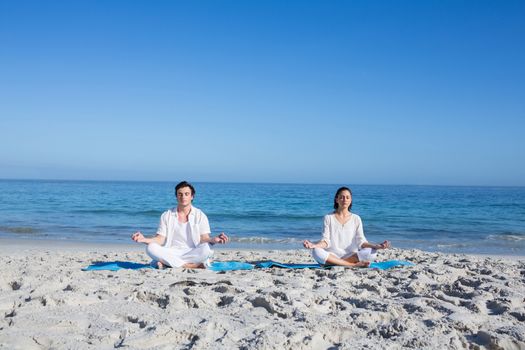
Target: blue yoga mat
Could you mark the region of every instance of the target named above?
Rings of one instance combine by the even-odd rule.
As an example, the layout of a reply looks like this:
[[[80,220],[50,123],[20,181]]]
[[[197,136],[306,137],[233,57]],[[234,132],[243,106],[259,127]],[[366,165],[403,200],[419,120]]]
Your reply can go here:
[[[370,269],[384,270],[396,267],[407,266],[413,266],[416,264],[406,261],[394,260],[390,260],[388,261],[376,262],[372,262],[369,267]]]
[[[234,261],[228,261],[224,262],[213,262],[208,269],[214,272],[240,270],[251,270],[255,268],[271,268],[275,267],[291,269],[303,269],[307,268],[316,269],[330,268],[330,266],[324,266],[316,263],[312,264],[304,264],[282,263],[274,261],[266,261],[260,262],[254,265],[249,263]],[[146,268],[155,268],[149,264],[145,264],[120,261],[115,261],[113,262],[100,262],[94,263],[85,268],[81,269],[84,271],[92,271],[103,270],[116,271],[122,269],[130,269],[134,270]],[[394,260],[388,260],[390,261],[374,262],[370,264],[369,269],[385,270],[396,267],[407,266],[414,266],[415,264],[406,261]]]
[[[276,267],[292,269],[299,269],[310,268],[314,269],[325,268],[329,268],[333,266],[324,266],[316,263],[312,264],[291,264],[281,263],[273,261],[264,261],[256,264],[255,268],[269,268]],[[415,264],[406,261],[392,260],[387,261],[377,262],[372,262],[369,267],[370,269],[384,270],[396,267],[405,266],[414,266]]]
[[[128,269],[135,270],[145,268],[155,268],[149,264],[145,264],[129,262],[117,261],[113,262],[100,262],[94,263],[85,268],[81,269],[84,271],[93,271],[102,270],[115,271],[123,269]],[[208,269],[214,271],[249,270],[253,269],[254,265],[248,263],[233,261],[228,261],[226,262],[213,262]]]
[[[145,264],[129,262],[119,261],[115,261],[113,262],[97,262],[92,264],[87,267],[82,269],[82,271],[90,271],[103,270],[116,271],[122,269],[131,269],[133,270],[145,268],[155,268],[149,264]]]
[[[254,265],[249,263],[234,261],[227,261],[225,262],[212,262],[210,267],[208,267],[209,270],[216,271],[223,271],[244,270],[250,270],[254,269]]]
[[[325,268],[325,267],[321,265],[316,263],[310,264],[299,264],[287,263],[283,263],[272,261],[262,261],[264,262],[260,262],[255,265],[256,268],[269,268],[276,267],[292,269],[319,268]]]

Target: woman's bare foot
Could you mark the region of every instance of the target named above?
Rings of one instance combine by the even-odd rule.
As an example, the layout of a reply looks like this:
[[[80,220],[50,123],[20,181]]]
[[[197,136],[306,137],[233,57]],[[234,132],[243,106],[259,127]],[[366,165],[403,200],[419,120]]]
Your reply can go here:
[[[369,261],[360,261],[358,262],[357,262],[352,266],[357,267],[369,267],[370,263]]]
[[[165,266],[162,262],[158,261],[157,264],[157,268],[161,270],[165,268]]]

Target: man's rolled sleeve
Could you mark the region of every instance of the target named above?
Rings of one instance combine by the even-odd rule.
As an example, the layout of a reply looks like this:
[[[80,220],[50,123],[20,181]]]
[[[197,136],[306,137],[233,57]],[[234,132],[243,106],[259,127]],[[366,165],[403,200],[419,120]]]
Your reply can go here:
[[[199,224],[199,228],[200,234],[201,235],[211,234],[211,231],[208,218],[207,217],[204,213],[202,213]]]
[[[165,237],[167,236],[168,228],[168,224],[167,220],[168,216],[166,216],[170,213],[166,212],[161,215],[161,216],[159,224],[156,235],[166,236]]]

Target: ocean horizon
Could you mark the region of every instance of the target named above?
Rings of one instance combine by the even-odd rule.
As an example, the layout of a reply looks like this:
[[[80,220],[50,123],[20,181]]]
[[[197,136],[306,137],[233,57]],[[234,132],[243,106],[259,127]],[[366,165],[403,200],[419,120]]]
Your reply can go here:
[[[91,179],[67,178],[31,178],[33,177],[22,178],[0,177],[0,182],[80,182],[93,182],[116,183],[166,183],[175,184],[179,181],[165,180],[116,179],[99,179],[95,178]],[[446,187],[495,188],[525,188],[525,185],[477,184],[460,184],[456,183],[452,184],[412,183],[353,183],[354,186],[407,186]],[[350,185],[344,184],[325,182],[298,182],[276,181],[190,181],[188,178],[187,181],[193,184],[236,184],[289,185],[327,185],[348,186]]]
[[[389,239],[395,247],[439,252],[510,255],[525,255],[525,187],[510,186],[378,185],[218,182],[195,182],[196,193],[194,204],[208,215],[213,235],[223,231],[231,237],[229,248],[258,249],[301,249],[303,239],[316,240],[321,236],[323,216],[333,211],[333,196],[338,187],[346,185],[354,191],[352,212],[362,217],[366,238],[373,243]],[[134,231],[139,230],[150,236],[155,233],[162,212],[177,205],[174,191],[175,181],[137,181],[0,179],[0,237],[36,240],[87,241],[110,243],[133,244],[129,237]]]

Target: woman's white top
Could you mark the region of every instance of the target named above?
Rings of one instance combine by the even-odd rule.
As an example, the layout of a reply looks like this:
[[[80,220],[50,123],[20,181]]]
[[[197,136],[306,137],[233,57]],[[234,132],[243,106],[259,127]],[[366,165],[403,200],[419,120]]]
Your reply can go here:
[[[327,243],[327,251],[332,252],[339,256],[344,256],[355,253],[360,249],[363,243],[367,242],[363,231],[363,227],[361,219],[357,214],[351,213],[349,220],[344,224],[342,224],[336,219],[335,214],[329,214],[324,217],[324,227],[322,236],[322,240]]]

